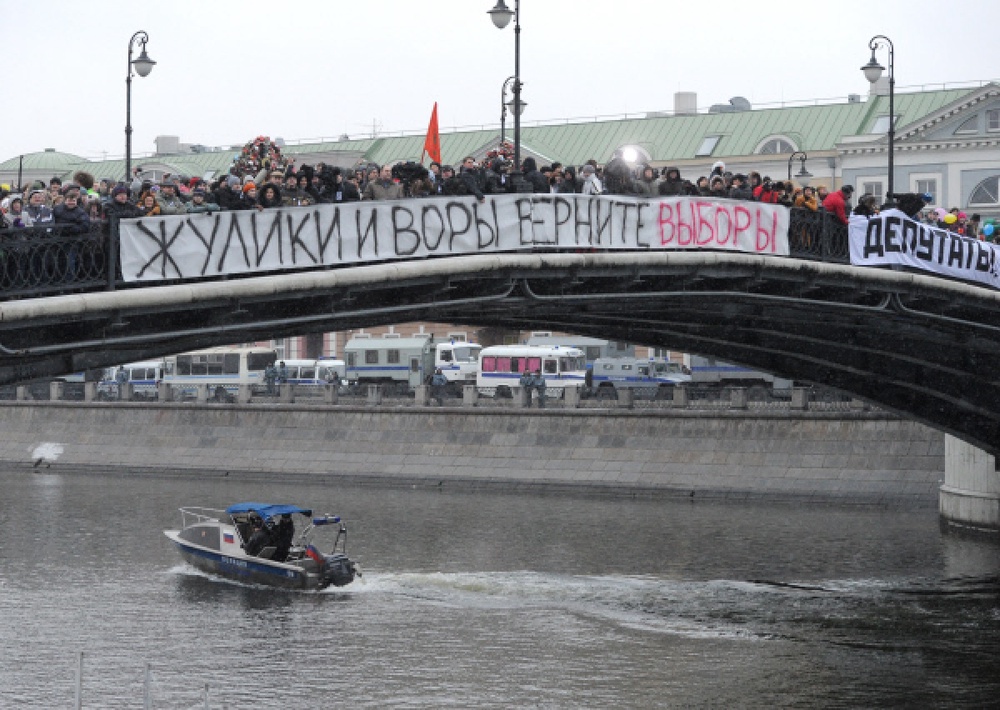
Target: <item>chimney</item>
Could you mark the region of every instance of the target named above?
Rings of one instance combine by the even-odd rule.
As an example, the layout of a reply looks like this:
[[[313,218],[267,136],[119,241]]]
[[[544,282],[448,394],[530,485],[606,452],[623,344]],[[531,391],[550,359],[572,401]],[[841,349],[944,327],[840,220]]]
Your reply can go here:
[[[696,92],[676,92],[674,95],[674,111],[675,115],[697,115],[697,96]]]
[[[156,145],[156,154],[160,155],[175,154],[179,153],[180,149],[179,136],[157,136],[154,141]]]
[[[889,92],[889,80],[887,75],[883,75],[875,82],[870,85],[869,97],[880,96],[888,96]]]

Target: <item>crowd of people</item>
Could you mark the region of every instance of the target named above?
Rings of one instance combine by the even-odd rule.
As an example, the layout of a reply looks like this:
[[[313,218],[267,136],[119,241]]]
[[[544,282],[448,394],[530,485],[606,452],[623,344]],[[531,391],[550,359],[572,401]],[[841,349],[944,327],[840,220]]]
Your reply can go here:
[[[854,188],[848,184],[833,192],[822,186],[801,186],[752,171],[745,174],[729,172],[721,161],[714,164],[709,174],[689,180],[675,166],[658,169],[648,165],[632,166],[618,153],[603,166],[593,159],[578,168],[557,163],[540,167],[534,158],[525,158],[518,173],[505,153],[493,150],[481,163],[467,155],[458,167],[433,162],[427,167],[412,162],[382,165],[361,164],[351,170],[323,164],[296,166],[263,137],[248,146],[226,175],[214,180],[166,174],[157,182],[142,179],[142,167],[136,168],[130,182],[96,178],[81,171],[65,184],[56,176],[46,185],[39,181],[19,189],[0,186],[1,229],[62,225],[64,234],[82,234],[113,219],[214,212],[221,210],[260,210],[317,204],[426,197],[470,195],[483,202],[486,195],[513,192],[634,195],[639,197],[692,196],[754,201],[826,213],[845,225],[852,214],[871,216],[890,204],[878,204],[874,195],[861,195],[853,205]],[[992,222],[983,233],[978,215],[968,216],[959,209],[928,208],[929,194],[913,218],[957,233],[993,240]]]

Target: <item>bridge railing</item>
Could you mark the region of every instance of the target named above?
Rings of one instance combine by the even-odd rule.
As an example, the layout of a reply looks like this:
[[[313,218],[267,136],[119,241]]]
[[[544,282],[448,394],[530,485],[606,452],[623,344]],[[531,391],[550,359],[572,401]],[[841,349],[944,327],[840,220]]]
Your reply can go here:
[[[43,296],[105,288],[109,285],[109,236],[104,223],[94,222],[87,234],[73,234],[70,227],[56,225],[44,227],[0,231],[0,293],[4,299]]]
[[[54,225],[41,228],[13,229],[0,229],[0,300],[47,296],[135,286],[124,282],[120,274],[116,224],[94,220],[89,233],[82,235],[70,234],[66,226]],[[796,208],[791,210],[789,237],[791,256],[796,257],[843,263],[849,262],[847,227],[825,212]]]
[[[155,390],[115,385],[98,387],[98,383],[37,382],[26,385],[0,386],[0,401],[43,402],[94,402],[112,406],[119,403],[158,402],[168,405],[178,403],[209,406],[315,406],[352,408],[461,409],[514,410],[539,407],[538,393],[515,388],[509,397],[487,397],[480,394],[474,385],[465,386],[457,397],[454,389],[437,392],[428,387],[418,387],[414,393],[401,394],[394,388],[371,385],[356,387],[325,385],[277,385],[270,389],[263,385],[234,386],[221,384],[181,385],[160,384]],[[546,389],[544,407],[549,410],[730,411],[768,412],[787,411],[859,411],[872,408],[869,404],[828,389],[806,387],[769,391],[756,388],[682,386],[667,393],[653,388],[634,388],[600,396],[586,388]]]

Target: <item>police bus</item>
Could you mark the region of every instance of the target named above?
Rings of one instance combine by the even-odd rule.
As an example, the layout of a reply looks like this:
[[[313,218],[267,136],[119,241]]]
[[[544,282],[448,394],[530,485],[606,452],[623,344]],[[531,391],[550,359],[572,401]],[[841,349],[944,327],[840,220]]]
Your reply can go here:
[[[504,345],[483,348],[480,354],[480,369],[477,379],[477,390],[485,396],[510,397],[524,373],[540,371],[545,380],[546,390],[556,390],[548,396],[560,396],[566,386],[584,386],[587,373],[585,353],[578,348],[557,346],[525,345]]]
[[[482,347],[478,344],[458,340],[436,341],[431,334],[422,334],[410,337],[401,337],[395,334],[385,334],[380,338],[356,336],[345,344],[346,379],[353,386],[376,384],[390,386],[396,393],[403,394],[411,392],[416,387],[427,382],[436,369],[441,369],[451,389],[457,391],[462,384],[475,384]]]
[[[262,388],[264,384],[264,370],[270,365],[274,365],[277,359],[276,350],[262,347],[217,347],[164,357],[163,381],[171,385],[183,399],[195,397],[199,386],[223,387],[228,396],[235,396],[240,385],[250,385],[255,388]]]

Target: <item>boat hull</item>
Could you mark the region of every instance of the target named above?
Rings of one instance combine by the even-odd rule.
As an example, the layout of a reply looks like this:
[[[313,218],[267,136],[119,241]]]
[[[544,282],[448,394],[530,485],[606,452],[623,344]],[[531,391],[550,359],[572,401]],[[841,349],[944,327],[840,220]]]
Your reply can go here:
[[[343,586],[353,581],[355,574],[355,565],[343,554],[325,556],[322,567],[311,559],[290,563],[281,563],[249,556],[233,550],[234,555],[183,540],[180,531],[165,531],[166,536],[174,543],[183,559],[194,567],[206,573],[241,582],[288,589],[317,590],[332,586]]]

